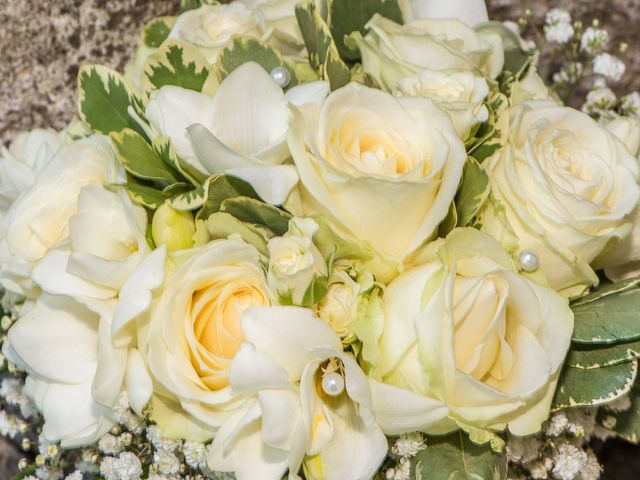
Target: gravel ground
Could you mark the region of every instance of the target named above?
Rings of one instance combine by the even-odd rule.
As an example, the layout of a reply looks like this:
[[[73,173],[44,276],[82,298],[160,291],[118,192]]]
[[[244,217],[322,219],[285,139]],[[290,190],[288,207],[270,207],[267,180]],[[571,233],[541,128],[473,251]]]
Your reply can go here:
[[[132,56],[141,26],[151,18],[176,12],[179,0],[49,0],[0,0],[0,143],[6,142],[19,131],[36,127],[63,128],[75,112],[75,80],[79,65],[85,63],[102,63],[121,70]],[[550,8],[556,6],[569,10],[575,18],[589,25],[595,17],[611,32],[613,42],[626,41],[630,47],[626,58],[627,72],[616,88],[621,94],[640,89],[640,31],[637,27],[640,22],[640,0],[488,0],[492,18],[517,20],[527,7],[532,10],[537,21],[542,23],[544,14]],[[640,479],[640,449],[620,442],[610,442],[600,450],[600,458],[605,464],[605,480]],[[0,479],[12,479],[20,452],[11,445],[0,438]]]

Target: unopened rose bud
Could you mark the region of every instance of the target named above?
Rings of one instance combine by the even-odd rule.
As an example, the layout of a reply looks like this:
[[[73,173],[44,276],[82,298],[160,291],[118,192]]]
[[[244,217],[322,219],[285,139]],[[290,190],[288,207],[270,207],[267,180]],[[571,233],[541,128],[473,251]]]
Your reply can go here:
[[[166,243],[167,251],[174,251],[182,249],[187,249],[193,247],[193,236],[195,232],[195,224],[191,213],[173,209],[170,205],[165,203],[154,213],[152,224],[152,234],[154,242],[158,246]]]

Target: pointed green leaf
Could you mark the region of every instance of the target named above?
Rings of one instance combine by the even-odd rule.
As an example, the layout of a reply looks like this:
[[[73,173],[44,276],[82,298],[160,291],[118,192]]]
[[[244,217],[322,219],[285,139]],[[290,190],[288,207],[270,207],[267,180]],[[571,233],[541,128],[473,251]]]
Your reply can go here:
[[[223,239],[227,238],[231,235],[238,235],[246,242],[256,247],[256,249],[264,255],[268,256],[267,242],[273,237],[272,232],[266,228],[246,223],[239,220],[230,214],[223,212],[218,212],[209,216],[206,222],[206,228],[209,235],[209,241],[219,239]]]
[[[244,181],[230,175],[220,174],[211,177],[208,182],[208,189],[205,202],[196,217],[197,219],[205,220],[212,214],[220,211],[222,203],[226,200],[238,197],[247,197],[253,199],[259,198],[253,187]]]
[[[123,185],[113,185],[109,187],[113,189],[121,188],[127,191],[133,202],[139,204],[152,210],[156,209],[163,205],[168,198],[163,192],[154,188],[139,184],[133,183],[127,183]]]
[[[608,296],[628,291],[640,286],[640,277],[629,279],[614,283],[600,284],[602,285],[588,295],[577,300],[572,303],[572,307],[594,302]]]
[[[640,287],[629,288],[616,293],[599,297],[586,303],[579,303],[571,306],[574,313],[575,323],[572,339],[575,343],[592,344],[609,344],[640,339]]]
[[[212,68],[204,56],[193,46],[185,42],[174,39],[169,39],[164,42],[156,52],[148,57],[143,68],[142,85],[143,92],[148,95],[153,91],[167,85],[172,85],[208,94],[213,94],[218,84],[217,78]]]
[[[170,185],[181,181],[179,173],[174,170],[161,159],[143,137],[131,129],[124,129],[123,131],[116,133],[110,135],[111,142],[117,157],[119,161],[128,172],[135,177],[143,180],[147,180],[165,182]]]
[[[581,406],[595,406],[609,403],[626,394],[632,389],[637,373],[638,361],[634,359],[629,362],[595,369],[584,369],[565,366],[560,375],[552,405],[552,410],[559,410],[565,408]]]
[[[169,203],[173,209],[180,211],[191,211],[196,210],[202,207],[207,199],[208,191],[208,184],[206,184],[178,195],[170,199]]]
[[[218,76],[219,81],[222,82],[230,73],[243,64],[250,61],[256,62],[263,67],[265,71],[270,72],[277,67],[282,67],[287,69],[291,75],[291,81],[288,87],[294,86],[298,84],[298,80],[296,74],[296,68],[282,57],[278,51],[254,38],[249,37],[235,36],[219,53],[215,66]]]
[[[457,215],[457,226],[462,227],[471,225],[474,218],[485,202],[489,194],[489,176],[481,165],[472,157],[468,157],[464,167],[461,185],[456,196],[455,202]]]
[[[620,364],[631,360],[640,357],[640,340],[612,345],[595,345],[573,344],[564,363],[575,368],[590,369]]]
[[[133,89],[119,73],[106,67],[98,65],[85,65],[80,68],[78,76],[78,109],[81,119],[94,131],[107,135],[112,132],[118,132],[126,128],[130,128],[145,136],[144,130],[133,119],[127,111],[130,106],[140,110],[143,101],[133,93]]]
[[[328,282],[326,277],[322,276],[314,276],[311,283],[305,292],[300,306],[305,307],[310,307],[319,303],[326,295],[328,291]]]
[[[208,178],[208,176],[189,164],[178,156],[175,151],[169,138],[164,136],[157,136],[152,143],[152,147],[156,153],[166,164],[171,166],[175,170],[183,177],[195,186],[201,186]]]
[[[291,215],[280,209],[264,203],[254,197],[253,198],[243,197],[237,197],[224,200],[220,207],[220,211],[227,212],[242,221],[254,224],[266,226],[277,236],[283,236],[287,231]]]
[[[176,21],[176,17],[164,16],[155,19],[146,24],[142,32],[142,41],[145,46],[151,48],[158,48],[168,37],[172,28]]]
[[[459,432],[443,437],[429,437],[427,441],[427,447],[411,459],[411,478],[418,480],[507,480],[507,461],[506,454],[495,454],[489,445],[475,445],[464,432]]]
[[[350,49],[345,45],[344,37],[355,31],[365,34],[365,26],[373,16],[377,13],[399,24],[403,24],[403,17],[398,0],[331,0],[329,4],[331,23],[330,29],[341,57],[346,60],[352,62],[359,60],[360,56],[359,51]]]
[[[467,140],[466,144],[469,155],[473,157],[480,163],[489,158],[499,150],[506,141],[506,135],[508,132],[510,118],[509,113],[509,103],[507,97],[501,93],[495,91],[490,94],[486,104],[489,113],[489,117],[487,121],[480,125],[472,138]]]
[[[329,81],[331,90],[333,91],[346,85],[351,81],[351,72],[344,62],[343,62],[335,48],[330,48],[327,53],[327,58],[324,67],[324,77]]]

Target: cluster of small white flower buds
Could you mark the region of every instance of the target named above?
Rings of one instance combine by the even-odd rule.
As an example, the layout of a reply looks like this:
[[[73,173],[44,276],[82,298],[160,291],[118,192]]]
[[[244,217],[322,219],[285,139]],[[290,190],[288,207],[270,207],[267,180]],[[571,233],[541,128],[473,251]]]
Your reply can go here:
[[[547,13],[545,21],[544,31],[546,40],[553,43],[564,44],[570,41],[573,37],[575,32],[569,12],[558,8],[554,8]]]
[[[391,454],[396,458],[396,465],[385,470],[385,478],[389,480],[409,480],[411,469],[411,458],[416,456],[418,453],[427,448],[424,436],[419,432],[400,435],[390,449]]]

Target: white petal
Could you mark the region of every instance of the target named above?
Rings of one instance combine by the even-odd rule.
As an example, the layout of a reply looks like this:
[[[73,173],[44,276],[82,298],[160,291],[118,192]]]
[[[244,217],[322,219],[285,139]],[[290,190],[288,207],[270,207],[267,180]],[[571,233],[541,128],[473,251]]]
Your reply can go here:
[[[244,312],[241,320],[246,340],[254,345],[257,351],[266,353],[287,371],[291,381],[299,380],[306,364],[314,358],[313,350],[325,348],[331,350],[342,351],[341,342],[327,324],[315,317],[311,310],[297,307],[251,307]]]
[[[236,354],[233,360],[230,370],[230,382],[233,389],[240,393],[251,393],[263,388],[287,388],[289,384],[288,376],[286,371],[265,353],[260,352],[256,352],[254,347],[250,344],[244,343]]]
[[[101,320],[98,332],[99,338],[99,358],[92,389],[93,398],[99,403],[107,407],[112,407],[115,403],[122,389],[126,367],[127,357],[127,348],[114,348],[111,342],[111,330],[110,325],[105,319]]]
[[[295,86],[288,90],[286,94],[286,97],[289,102],[294,105],[299,106],[310,103],[315,103],[322,104],[330,91],[330,86],[328,82],[324,81],[316,81]]]
[[[370,380],[373,409],[378,424],[387,435],[395,435],[417,431],[426,431],[431,426],[439,422],[449,414],[449,410],[441,401],[423,396],[397,387],[380,383],[374,380]]]
[[[409,0],[411,1],[416,18],[453,18],[458,19],[470,26],[474,26],[481,23],[488,21],[488,15],[485,0],[450,0],[446,1],[438,0]]]
[[[131,348],[129,351],[125,381],[127,396],[131,407],[138,415],[142,415],[142,411],[149,401],[153,392],[153,384],[142,355],[138,350]]]
[[[298,176],[297,171],[293,165],[277,165],[275,166],[268,166],[237,168],[233,168],[227,171],[229,174],[239,178],[250,184],[262,199],[267,203],[271,205],[281,205],[284,203],[292,189],[298,183]]]
[[[236,69],[224,80],[216,92],[214,98],[212,122],[208,125],[218,139],[232,150],[245,155],[255,155],[284,140],[286,136],[289,124],[288,102],[282,90],[262,67],[254,62],[247,62]],[[280,163],[274,158],[272,163]]]
[[[11,346],[29,368],[40,376],[59,382],[78,383],[92,379],[96,368],[98,352],[98,317],[83,306],[67,297],[43,294],[34,308],[15,323],[9,331],[8,335]]]
[[[241,154],[233,150],[222,142],[219,138],[204,125],[196,123],[187,128],[188,134],[197,158],[206,169],[209,174],[223,173],[231,168],[240,167],[253,167],[261,165],[258,161],[247,155]]]
[[[263,442],[272,447],[287,450],[291,449],[295,434],[298,426],[302,420],[301,413],[301,407],[298,393],[292,389],[288,390],[263,390],[259,392],[258,397],[262,412],[262,438]]]

